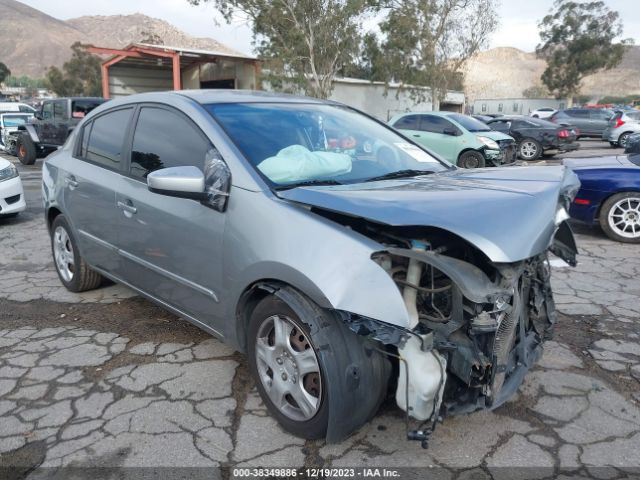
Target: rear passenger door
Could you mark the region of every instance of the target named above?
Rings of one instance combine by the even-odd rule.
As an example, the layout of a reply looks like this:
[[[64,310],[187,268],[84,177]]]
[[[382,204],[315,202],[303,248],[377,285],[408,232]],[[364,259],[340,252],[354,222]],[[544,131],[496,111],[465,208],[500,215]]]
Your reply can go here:
[[[105,112],[84,125],[75,144],[74,156],[62,174],[64,209],[68,214],[68,218],[77,235],[82,254],[91,265],[113,275],[118,270],[119,258],[116,249],[119,218],[116,206],[116,192],[122,181],[120,170],[125,146],[126,134],[129,130],[133,112],[133,106]]]
[[[161,195],[148,190],[146,178],[150,172],[164,168],[180,166],[194,166],[204,171],[206,162],[219,157],[219,153],[200,129],[182,113],[172,108],[155,105],[142,105],[139,109],[132,138],[127,175],[123,180],[123,187],[116,198],[119,214],[119,244],[123,261],[120,277],[146,293],[195,320],[220,333],[223,313],[218,300],[223,291],[221,266],[222,242],[225,223],[225,214],[212,209],[198,201]]]

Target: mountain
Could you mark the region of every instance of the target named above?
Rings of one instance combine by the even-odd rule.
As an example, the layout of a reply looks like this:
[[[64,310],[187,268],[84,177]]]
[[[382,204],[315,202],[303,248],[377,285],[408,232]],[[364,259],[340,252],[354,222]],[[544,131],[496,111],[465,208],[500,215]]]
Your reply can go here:
[[[517,98],[522,96],[522,92],[529,87],[541,84],[540,78],[546,66],[545,62],[537,58],[535,54],[509,47],[500,47],[480,52],[468,61],[465,67],[465,92],[470,101],[482,98]],[[581,94],[589,96],[596,100],[608,95],[623,96],[634,94],[640,94],[640,47],[634,46],[627,51],[620,65],[614,69],[586,77],[582,83]]]
[[[28,75],[32,77],[42,77],[50,65],[60,66],[71,57],[70,46],[77,41],[102,47],[121,48],[129,44],[151,38],[160,38],[166,45],[178,47],[199,49],[238,54],[238,52],[213,39],[191,37],[165,21],[140,14],[105,16],[86,16],[64,21],[56,19],[36,9],[14,0],[0,0],[0,61],[6,64],[14,75]]]

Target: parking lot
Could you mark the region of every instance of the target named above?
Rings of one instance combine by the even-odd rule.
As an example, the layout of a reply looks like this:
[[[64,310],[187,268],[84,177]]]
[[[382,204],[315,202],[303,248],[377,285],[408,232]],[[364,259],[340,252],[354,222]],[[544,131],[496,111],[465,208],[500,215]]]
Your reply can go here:
[[[439,425],[426,450],[406,440],[403,414],[390,400],[363,429],[341,444],[302,440],[285,433],[267,413],[250,379],[244,357],[196,328],[139,297],[125,287],[110,284],[83,294],[72,294],[62,287],[53,268],[40,194],[41,160],[31,167],[19,166],[29,208],[16,218],[0,222],[0,466],[19,467],[11,472],[18,475],[38,467],[73,466],[183,468],[224,466],[431,467],[436,478],[512,478],[516,468],[520,478],[540,478],[562,474],[609,479],[640,473],[640,282],[640,248],[608,240],[598,229],[575,225],[580,253],[578,268],[554,266],[553,283],[559,316],[555,340],[548,343],[542,361],[528,376],[515,398],[494,411],[449,418]],[[582,149],[567,156],[594,157],[623,152],[602,142],[582,140]],[[540,163],[559,163],[557,159]]]

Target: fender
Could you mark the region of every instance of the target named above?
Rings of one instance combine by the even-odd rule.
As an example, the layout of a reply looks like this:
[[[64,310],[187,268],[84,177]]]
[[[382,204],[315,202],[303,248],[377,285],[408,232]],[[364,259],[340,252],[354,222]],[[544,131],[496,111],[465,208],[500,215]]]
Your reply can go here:
[[[40,140],[36,129],[34,125],[30,124],[26,124],[25,126],[24,124],[24,131],[26,131],[29,135],[34,143],[40,143]]]

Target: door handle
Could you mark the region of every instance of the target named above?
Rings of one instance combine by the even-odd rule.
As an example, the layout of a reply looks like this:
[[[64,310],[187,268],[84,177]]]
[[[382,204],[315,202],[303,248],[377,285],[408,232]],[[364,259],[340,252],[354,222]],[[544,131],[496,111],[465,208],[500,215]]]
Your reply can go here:
[[[414,137],[420,137],[420,134],[413,134]]]
[[[65,177],[65,182],[70,189],[74,189],[79,186],[79,183],[78,183],[73,175],[70,175]]]
[[[136,208],[132,205],[130,201],[126,203],[125,202],[117,201],[117,206],[127,213],[134,214],[137,212],[137,208]]]

